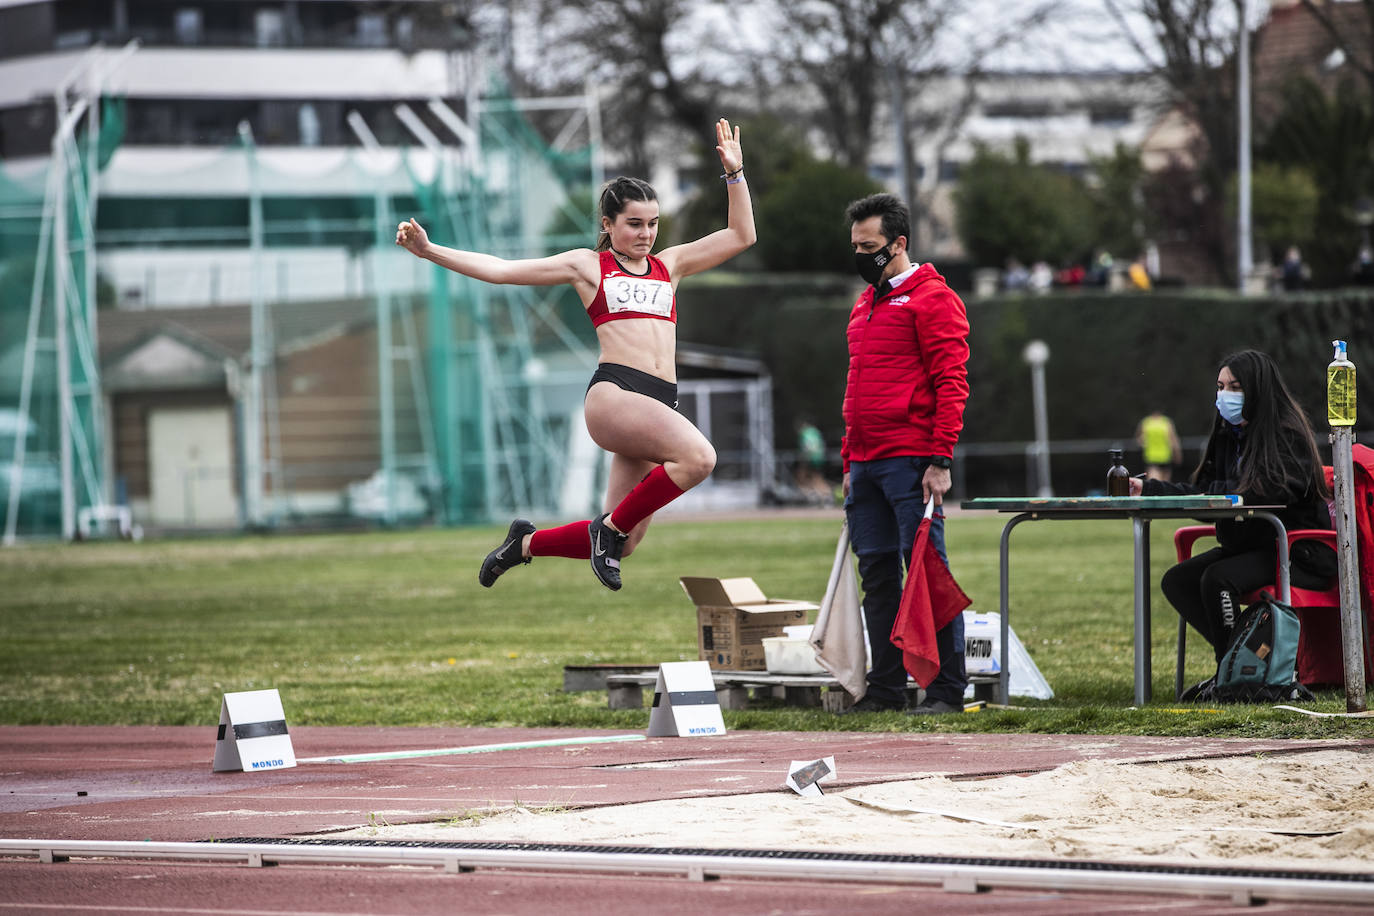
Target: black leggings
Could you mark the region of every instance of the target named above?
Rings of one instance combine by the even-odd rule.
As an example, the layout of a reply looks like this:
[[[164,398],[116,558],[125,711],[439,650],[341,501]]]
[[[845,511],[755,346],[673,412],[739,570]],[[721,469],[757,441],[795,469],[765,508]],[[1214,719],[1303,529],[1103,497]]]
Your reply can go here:
[[[1228,646],[1232,628],[1242,609],[1240,602],[1242,596],[1260,587],[1275,584],[1276,556],[1274,547],[1245,551],[1217,547],[1182,562],[1167,570],[1161,581],[1161,590],[1180,616],[1211,644],[1218,662]],[[1307,571],[1296,564],[1290,564],[1291,585],[1303,588],[1319,589],[1327,587],[1330,579]]]

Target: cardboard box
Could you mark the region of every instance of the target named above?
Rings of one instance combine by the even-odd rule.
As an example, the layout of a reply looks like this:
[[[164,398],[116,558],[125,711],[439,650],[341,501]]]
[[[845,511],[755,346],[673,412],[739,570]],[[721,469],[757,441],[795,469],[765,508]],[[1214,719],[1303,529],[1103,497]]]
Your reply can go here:
[[[680,583],[697,608],[699,657],[716,670],[766,670],[766,659],[762,641],[765,637],[784,636],[784,626],[806,623],[808,612],[817,609],[818,605],[809,602],[768,598],[750,577],[723,579],[700,577],[680,577]]]

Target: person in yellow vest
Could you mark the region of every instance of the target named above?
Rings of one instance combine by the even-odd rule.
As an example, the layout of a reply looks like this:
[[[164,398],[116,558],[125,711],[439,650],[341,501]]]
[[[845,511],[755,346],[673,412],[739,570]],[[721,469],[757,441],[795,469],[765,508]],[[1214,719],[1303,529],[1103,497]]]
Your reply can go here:
[[[1149,291],[1152,287],[1150,276],[1142,259],[1137,259],[1129,265],[1127,273],[1133,287],[1138,290],[1143,291]]]
[[[1182,450],[1173,422],[1159,410],[1155,410],[1141,420],[1136,431],[1136,438],[1142,449],[1148,478],[1165,481],[1171,480],[1172,467],[1182,459]]]

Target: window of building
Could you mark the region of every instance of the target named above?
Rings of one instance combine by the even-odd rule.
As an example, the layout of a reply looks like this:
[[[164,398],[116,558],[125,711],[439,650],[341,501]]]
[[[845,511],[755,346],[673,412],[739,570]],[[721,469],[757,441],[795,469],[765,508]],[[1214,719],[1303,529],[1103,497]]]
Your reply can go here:
[[[1089,111],[1090,123],[1095,126],[1106,127],[1121,127],[1129,125],[1133,119],[1133,114],[1131,106],[1124,104],[1103,103],[1090,106]]]
[[[310,102],[303,102],[298,111],[298,120],[299,142],[301,146],[314,147],[321,145],[321,125],[319,116],[314,104]]]
[[[395,25],[395,44],[401,51],[409,53],[416,49],[415,38],[415,23],[412,15],[404,15],[397,18]]]
[[[357,23],[357,37],[359,45],[363,47],[385,47],[388,42],[387,28],[385,16],[379,13],[363,13],[358,16]]]
[[[197,8],[180,8],[173,13],[173,30],[176,42],[182,45],[200,45],[203,40],[203,18],[202,11]]]
[[[1053,112],[1053,107],[1048,101],[1042,100],[1026,99],[995,102],[990,102],[983,107],[983,115],[988,118],[1010,118],[1029,119],[1044,118],[1050,116]]]
[[[278,9],[260,9],[254,12],[254,30],[257,47],[281,47],[285,45],[285,23],[282,11]]]

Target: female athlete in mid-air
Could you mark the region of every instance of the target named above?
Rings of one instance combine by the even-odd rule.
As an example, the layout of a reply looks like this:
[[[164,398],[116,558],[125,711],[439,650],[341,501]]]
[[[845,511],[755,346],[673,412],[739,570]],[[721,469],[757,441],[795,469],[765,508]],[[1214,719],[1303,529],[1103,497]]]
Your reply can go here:
[[[739,128],[720,118],[716,125],[716,148],[722,164],[728,200],[727,227],[699,239],[650,254],[658,232],[659,208],[654,189],[639,179],[621,177],[608,182],[600,196],[600,233],[596,249],[575,249],[544,258],[512,260],[435,245],[415,219],[399,224],[396,243],[422,258],[469,277],[489,283],[548,286],[568,283],[577,291],[595,327],[601,353],[584,400],[585,424],[592,439],[612,456],[602,516],[542,530],[523,518],[513,520],[503,543],[483,560],[478,581],[489,588],[503,572],[538,555],[588,559],[600,583],[613,590],[621,588],[620,559],[629,555],[643,537],[654,512],[707,478],[715,465],[715,451],[703,434],[676,410],[676,290],[680,279],[713,268],[750,247],[756,238],[751,201],[744,177]]]

